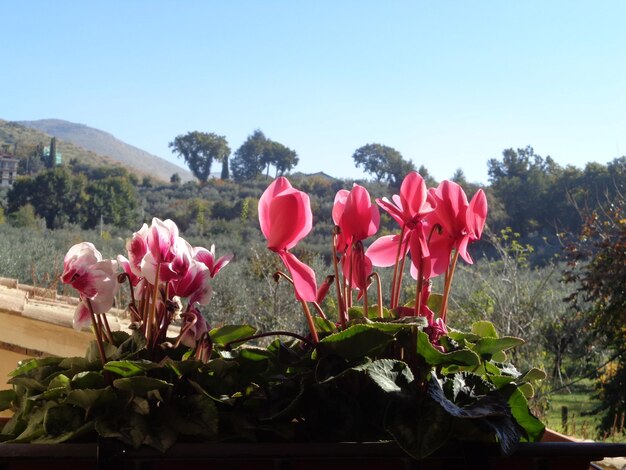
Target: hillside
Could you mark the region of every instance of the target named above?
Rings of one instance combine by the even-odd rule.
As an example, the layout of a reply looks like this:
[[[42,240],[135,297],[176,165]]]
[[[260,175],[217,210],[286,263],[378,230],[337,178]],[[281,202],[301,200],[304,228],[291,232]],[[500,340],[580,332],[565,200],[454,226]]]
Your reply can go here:
[[[12,152],[15,146],[21,148],[36,147],[38,144],[49,145],[50,140],[50,136],[40,131],[28,128],[13,122],[5,121],[0,119],[0,144],[9,144]],[[105,165],[114,165],[118,164],[114,159],[96,153],[64,140],[57,140],[57,151],[62,153],[64,162],[67,162],[72,159],[76,159],[81,162],[96,166]]]
[[[147,174],[164,181],[169,181],[172,174],[178,173],[183,181],[193,180],[193,176],[185,169],[122,141],[108,133],[88,126],[57,119],[46,119],[31,121],[21,121],[16,124],[48,134],[98,154],[107,156],[140,174]]]

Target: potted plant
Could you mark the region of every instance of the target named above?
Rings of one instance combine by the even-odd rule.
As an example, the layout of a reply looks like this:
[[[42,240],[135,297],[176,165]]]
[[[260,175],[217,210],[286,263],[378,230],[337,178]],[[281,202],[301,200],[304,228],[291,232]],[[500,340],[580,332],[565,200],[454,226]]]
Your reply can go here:
[[[291,283],[309,327],[306,334],[288,331],[260,332],[248,325],[228,325],[210,329],[198,307],[210,300],[210,281],[233,257],[216,258],[215,251],[191,246],[180,235],[173,221],[154,219],[150,227],[145,224],[127,243],[128,256],[106,261],[90,242],[72,246],[65,257],[62,279],[81,294],[74,325],[90,325],[96,335],[84,357],[46,357],[23,362],[11,374],[12,389],[0,393],[0,409],[12,408],[14,415],[2,428],[0,451],[21,453],[14,444],[84,443],[91,450],[96,442],[101,466],[130,458],[149,460],[175,458],[182,448],[197,459],[253,459],[316,458],[331,448],[341,456],[406,459],[460,458],[472,460],[523,452],[524,444],[539,441],[545,428],[529,409],[527,400],[544,373],[537,369],[518,371],[507,359],[506,351],[523,343],[523,339],[499,335],[491,323],[479,320],[463,332],[447,327],[448,302],[457,261],[473,262],[466,247],[481,236],[487,213],[486,197],[480,189],[469,202],[460,186],[447,180],[429,191],[418,172],[406,176],[399,195],[373,203],[366,189],[358,185],[337,194],[333,209],[332,259],[334,272],[318,285],[313,270],[289,251],[312,229],[310,199],[281,176],[270,185],[259,200],[259,220],[269,248],[278,255],[288,269],[275,275]],[[128,307],[133,334],[110,330],[104,314],[112,307],[115,292],[126,284],[132,296]],[[377,232],[380,218],[378,205],[400,224],[398,233],[380,237],[365,250],[364,241]],[[381,282],[372,265],[393,268],[392,282],[385,302]],[[414,277],[414,299],[401,303],[401,287],[407,270]],[[336,295],[336,312],[325,312],[319,304],[330,291]],[[432,278],[444,276],[442,293],[431,293]]]

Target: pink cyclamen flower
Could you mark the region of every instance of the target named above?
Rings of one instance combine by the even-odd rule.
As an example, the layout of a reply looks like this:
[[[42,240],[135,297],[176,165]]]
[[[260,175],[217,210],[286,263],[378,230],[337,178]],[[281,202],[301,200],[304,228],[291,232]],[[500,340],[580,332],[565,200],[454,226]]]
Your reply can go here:
[[[210,250],[200,247],[193,247],[193,258],[196,260],[201,262],[206,265],[210,272],[211,278],[214,278],[220,270],[224,267],[233,259],[234,255],[230,254],[225,255],[216,260],[215,259],[215,246],[213,243]]]
[[[401,227],[408,226],[409,230],[412,226],[422,220],[425,216],[434,210],[434,202],[432,198],[429,194],[422,176],[418,173],[414,171],[408,174],[404,179],[401,185],[400,194],[392,196],[392,202],[385,198],[375,200]]]
[[[377,232],[380,220],[380,215],[377,207],[371,203],[370,195],[366,189],[356,183],[343,200],[344,190],[340,191],[335,199],[335,207],[333,207],[333,217],[335,222],[341,229],[342,234],[349,244],[364,240]],[[337,198],[341,192],[341,197]],[[336,216],[339,220],[335,220]]]
[[[118,286],[116,271],[116,262],[112,260],[103,260],[100,252],[90,242],[84,242],[72,246],[64,258],[64,270],[61,276],[62,283],[69,284],[79,292],[81,298],[81,302],[75,311],[73,323],[74,328],[79,329],[90,324],[91,318],[88,302],[95,314],[103,314],[111,309]]]
[[[480,239],[486,219],[488,208],[485,193],[480,188],[469,203],[461,186],[451,181],[443,181],[437,188],[430,191],[437,204],[436,209],[428,218],[427,222],[432,231],[430,245],[432,270],[438,274],[445,272],[450,261],[451,252],[455,250],[468,263],[472,265],[473,261],[467,249],[470,242]]]
[[[181,269],[181,263],[189,262],[186,258],[190,257],[190,247],[188,253],[184,250],[188,247],[180,242],[178,228],[174,222],[168,219],[163,221],[155,217],[152,222],[145,235],[145,241],[147,250],[141,259],[140,268],[142,276],[151,284],[155,284],[157,277],[157,266],[158,268],[158,281],[163,282],[170,281],[178,277]],[[178,264],[178,273],[173,267]],[[141,246],[139,241],[136,241],[137,245]]]
[[[293,280],[297,300],[315,301],[317,288],[313,270],[288,251],[310,232],[312,225],[312,214],[309,198],[307,194],[292,187],[289,181],[283,177],[279,177],[269,185],[259,200],[258,211],[261,230],[267,240],[267,247],[278,254],[288,269]]]
[[[415,278],[417,274],[417,269],[421,266],[423,276],[429,278],[431,274],[427,269],[428,263],[421,262],[428,258],[429,254],[427,234],[424,229],[424,220],[434,210],[435,200],[428,192],[422,176],[416,172],[410,172],[403,180],[399,195],[394,195],[391,201],[386,198],[377,199],[377,203],[403,228],[403,236],[397,235],[391,235],[380,237],[369,247],[366,253],[374,265],[382,267],[393,266],[398,260],[398,244],[401,243],[400,260],[411,251],[412,266],[411,273]]]
[[[379,228],[380,216],[377,206],[372,204],[370,196],[367,189],[355,183],[350,191],[340,190],[336,195],[332,213],[333,221],[341,230],[336,242],[336,250],[342,254],[342,270],[345,278],[349,280],[350,284],[362,291],[367,288],[367,279],[372,271],[372,263],[363,251],[362,241],[375,234]]]

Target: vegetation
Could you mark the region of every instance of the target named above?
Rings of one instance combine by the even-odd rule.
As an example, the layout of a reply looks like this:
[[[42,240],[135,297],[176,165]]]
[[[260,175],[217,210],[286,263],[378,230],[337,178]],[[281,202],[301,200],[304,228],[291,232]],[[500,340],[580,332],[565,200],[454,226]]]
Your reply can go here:
[[[296,152],[279,143],[267,138],[262,131],[256,129],[246,140],[235,153],[232,163],[232,173],[235,181],[241,182],[258,177],[265,170],[267,176],[269,176],[270,166],[274,166],[276,171],[275,176],[283,175],[297,165],[298,159]]]
[[[384,181],[394,188],[399,188],[404,176],[415,169],[413,162],[405,160],[398,151],[390,147],[379,144],[368,144],[357,149],[354,153],[352,157],[357,167],[363,167],[364,171],[373,176],[379,182]]]
[[[194,175],[202,185],[206,183],[211,174],[211,168],[213,161],[223,162],[227,160],[230,154],[230,150],[226,138],[212,133],[194,131],[186,134],[177,136],[169,145],[173,152],[183,157],[186,163]]]
[[[623,350],[626,301],[623,297],[625,227],[626,157],[605,164],[589,163],[584,168],[564,167],[528,148],[504,150],[501,158],[489,160],[489,185],[484,188],[489,204],[489,235],[470,249],[476,265],[462,268],[456,274],[457,286],[450,303],[452,326],[461,326],[486,317],[504,334],[524,336],[529,342],[514,353],[518,365],[542,364],[549,376],[545,392],[585,376],[596,380],[604,418],[603,432],[612,427],[615,416],[624,416],[623,390],[626,378]],[[37,168],[31,152],[29,167],[10,191],[3,196],[0,230],[0,275],[19,278],[21,282],[54,285],[63,256],[71,243],[101,237],[103,254],[121,251],[127,233],[123,228],[135,228],[155,217],[173,219],[194,246],[216,244],[218,255],[233,252],[236,260],[214,282],[214,296],[202,312],[213,326],[242,322],[241,318],[253,318],[253,326],[260,329],[300,329],[304,327],[288,285],[273,280],[276,263],[265,251],[257,219],[257,200],[270,180],[269,167],[274,166],[276,175],[290,170],[298,159],[293,151],[290,165],[281,166],[266,146],[270,140],[256,130],[231,159],[229,169],[235,181],[209,178],[203,186],[173,177],[169,184],[138,177],[119,167],[88,165],[77,160],[63,167],[47,169],[43,161]],[[312,232],[299,246],[295,254],[314,268],[319,280],[331,273],[328,235],[332,230],[332,200],[339,189],[351,187],[353,182],[317,176],[292,176],[292,184],[310,195],[315,224]],[[384,172],[376,181],[359,181],[375,197],[392,196],[394,179]],[[458,169],[452,179],[464,185],[470,198],[479,188],[468,182]],[[381,233],[392,233],[395,224],[389,216],[381,214]],[[424,166],[419,171],[432,187],[435,183]],[[404,300],[411,299],[411,286],[403,290]],[[563,271],[571,282],[563,283]],[[59,140],[60,150],[67,154]]]

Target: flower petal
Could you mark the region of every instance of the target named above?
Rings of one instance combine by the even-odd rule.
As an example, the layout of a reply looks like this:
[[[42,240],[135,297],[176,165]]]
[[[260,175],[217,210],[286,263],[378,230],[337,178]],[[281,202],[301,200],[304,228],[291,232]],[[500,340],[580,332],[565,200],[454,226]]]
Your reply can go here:
[[[380,237],[370,245],[365,254],[371,261],[374,266],[383,267],[388,267],[395,264],[398,250],[398,244],[400,240],[400,235],[396,234],[397,235],[388,235]]]
[[[295,294],[297,299],[312,302],[316,300],[317,289],[316,284],[315,274],[312,268],[299,260],[296,256],[289,252],[283,250],[277,253],[281,258],[288,269],[291,275],[294,285]]]

